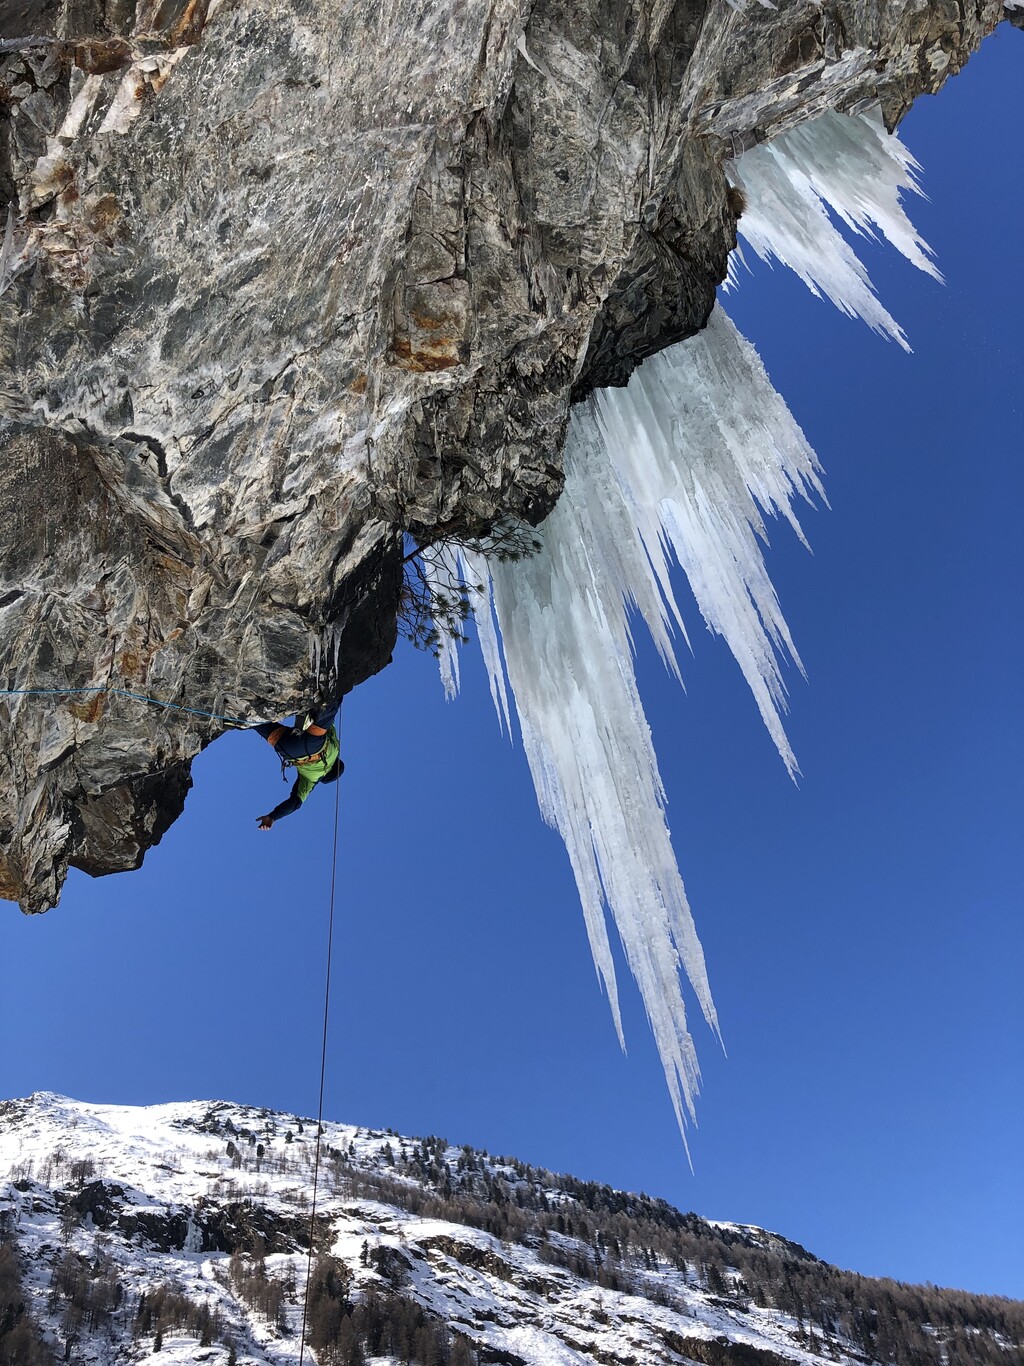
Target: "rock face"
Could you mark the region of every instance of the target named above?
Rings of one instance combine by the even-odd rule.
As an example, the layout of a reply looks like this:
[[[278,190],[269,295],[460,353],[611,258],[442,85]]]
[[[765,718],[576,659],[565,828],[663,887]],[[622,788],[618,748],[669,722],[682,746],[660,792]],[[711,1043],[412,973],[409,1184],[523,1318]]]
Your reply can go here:
[[[395,641],[404,535],[473,534],[507,518],[539,523],[560,494],[560,448],[571,403],[599,385],[623,383],[642,358],[704,326],[734,241],[737,204],[722,170],[728,157],[828,108],[853,111],[876,99],[893,127],[919,92],[936,90],[1004,15],[997,1],[835,0],[733,8],[723,0],[578,0],[165,0],[16,0],[0,7],[0,221],[8,220],[0,262],[0,683],[5,689],[115,688],[249,722],[343,694],[386,664]],[[0,699],[0,894],[35,912],[55,904],[69,864],[95,874],[136,866],[183,808],[191,759],[226,723],[105,693]]]

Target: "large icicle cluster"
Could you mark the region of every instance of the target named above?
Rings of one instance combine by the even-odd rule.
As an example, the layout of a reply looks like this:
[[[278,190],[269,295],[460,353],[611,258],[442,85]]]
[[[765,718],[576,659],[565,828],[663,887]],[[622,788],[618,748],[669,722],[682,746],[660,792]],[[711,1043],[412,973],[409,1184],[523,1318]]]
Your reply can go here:
[[[799,660],[763,561],[764,514],[780,515],[803,539],[792,508],[795,496],[823,495],[815,456],[751,346],[717,307],[703,333],[644,362],[626,388],[599,391],[574,411],[565,443],[565,493],[540,530],[540,552],[520,562],[492,562],[480,554],[455,549],[429,573],[484,586],[470,597],[497,710],[511,730],[506,670],[542,812],[564,838],[578,886],[597,972],[608,994],[620,1042],[623,1036],[606,910],[610,911],[650,1019],[681,1130],[694,1109],[700,1074],[679,980],[682,966],[711,1028],[718,1030],[705,964],[666,825],[664,789],[635,678],[629,612],[633,607],[649,628],[665,663],[678,678],[674,632],[686,633],[670,579],[670,557],[682,566],[707,627],[726,638],[790,774],[798,768],[784,730],[783,656]],[[740,226],[757,252],[791,265],[811,287],[905,345],[904,334],[876,300],[865,271],[824,212],[826,202],[857,232],[877,226],[915,265],[937,274],[899,203],[900,189],[913,188],[913,158],[872,119],[828,115],[740,158],[733,177],[746,191],[748,207]],[[449,696],[459,687],[455,641],[442,641],[441,670]]]
[[[796,767],[778,716],[784,693],[775,652],[793,648],[761,556],[762,510],[781,513],[794,525],[792,495],[819,488],[813,453],[753,351],[719,309],[704,333],[645,362],[625,389],[600,391],[574,412],[565,447],[566,491],[541,530],[541,550],[526,560],[503,563],[460,552],[462,577],[485,586],[485,596],[472,599],[495,699],[508,713],[505,686],[490,609],[493,602],[524,743],[544,817],[564,838],[577,882],[597,970],[607,990],[620,1040],[622,1029],[605,905],[611,912],[652,1025],[680,1125],[692,1109],[700,1074],[678,978],[681,964],[711,1027],[718,1030],[706,969],[666,824],[663,785],[635,679],[627,604],[641,613],[669,667],[677,674],[671,628],[683,625],[669,576],[669,549],[682,563],[706,622],[730,642],[788,766]],[[456,684],[451,648],[441,655],[448,690]]]
[[[851,117],[830,112],[742,155],[730,168],[731,180],[744,191],[747,206],[737,226],[741,235],[763,261],[775,258],[796,272],[815,294],[824,294],[840,309],[867,322],[873,329],[896,340],[905,350],[911,349],[901,328],[879,301],[864,266],[829,216],[828,207],[854,232],[873,236],[877,230],[916,267],[941,280],[928,248],[908,218],[900,202],[901,191],[922,193],[916,179],[921,167],[896,136],[887,133],[877,113]],[[730,269],[730,283],[736,284],[736,270]]]

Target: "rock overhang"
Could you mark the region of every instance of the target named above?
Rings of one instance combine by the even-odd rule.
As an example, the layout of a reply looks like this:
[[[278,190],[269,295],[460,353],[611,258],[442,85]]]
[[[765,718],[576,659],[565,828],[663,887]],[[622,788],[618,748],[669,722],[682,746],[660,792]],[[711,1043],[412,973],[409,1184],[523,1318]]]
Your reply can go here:
[[[14,5],[0,26],[1,191],[10,225],[0,272],[0,420],[5,448],[0,499],[7,512],[0,556],[0,645],[7,688],[117,687],[253,721],[344,693],[385,665],[393,653],[404,532],[543,518],[561,492],[561,445],[571,403],[601,384],[623,383],[642,358],[704,326],[734,241],[737,205],[723,170],[728,157],[830,107],[851,111],[877,100],[891,127],[918,93],[937,89],[1003,14],[1002,8],[844,2],[782,6],[588,2],[569,13],[553,2],[253,4],[246,0],[174,0],[118,5],[56,0],[34,10],[32,34]],[[68,865],[98,873],[136,866],[182,810],[191,759],[224,727],[100,694],[56,704],[6,701],[0,827],[0,892],[33,911],[55,904]]]

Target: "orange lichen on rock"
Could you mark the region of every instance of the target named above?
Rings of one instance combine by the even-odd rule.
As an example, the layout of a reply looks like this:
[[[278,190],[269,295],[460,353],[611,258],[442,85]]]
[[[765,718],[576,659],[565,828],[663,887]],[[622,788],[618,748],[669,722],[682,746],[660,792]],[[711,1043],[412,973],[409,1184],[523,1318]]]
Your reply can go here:
[[[98,692],[78,700],[72,701],[69,705],[69,709],[76,718],[84,723],[93,724],[99,721],[105,711],[106,697],[105,693]]]
[[[418,373],[440,371],[465,363],[469,354],[468,342],[470,302],[467,283],[459,278],[437,282],[407,285],[400,306],[396,308],[395,329],[391,348],[393,363]]]

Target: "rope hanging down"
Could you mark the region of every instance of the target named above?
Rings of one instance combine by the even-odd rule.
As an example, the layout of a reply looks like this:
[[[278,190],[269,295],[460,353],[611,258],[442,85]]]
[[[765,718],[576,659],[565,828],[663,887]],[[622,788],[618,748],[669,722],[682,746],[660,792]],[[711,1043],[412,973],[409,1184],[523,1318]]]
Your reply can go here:
[[[215,719],[243,729],[247,728],[253,723],[241,718],[223,715],[186,706],[121,689],[105,686],[56,689],[0,689],[0,696],[65,696],[85,694],[109,694],[139,701],[162,708],[174,710],[209,719]]]
[[[339,784],[335,784],[335,801],[331,875],[330,906],[329,915],[321,1061],[313,1185],[306,1279],[300,1340],[299,1366],[303,1364],[306,1335],[315,1229],[315,1222],[321,1143],[323,1106],[328,1030],[336,875],[338,830],[339,822]]]
[[[320,1160],[328,1030],[335,898],[340,792],[336,784],[332,849],[330,897],[321,1061],[308,1258],[301,1333],[299,1366],[303,1364],[315,1233],[315,1222]],[[117,688],[94,686],[62,689],[0,689],[0,696],[69,696],[87,694],[110,694],[210,719],[215,719],[240,728],[247,728],[250,723],[240,718],[223,715],[169,702]]]

